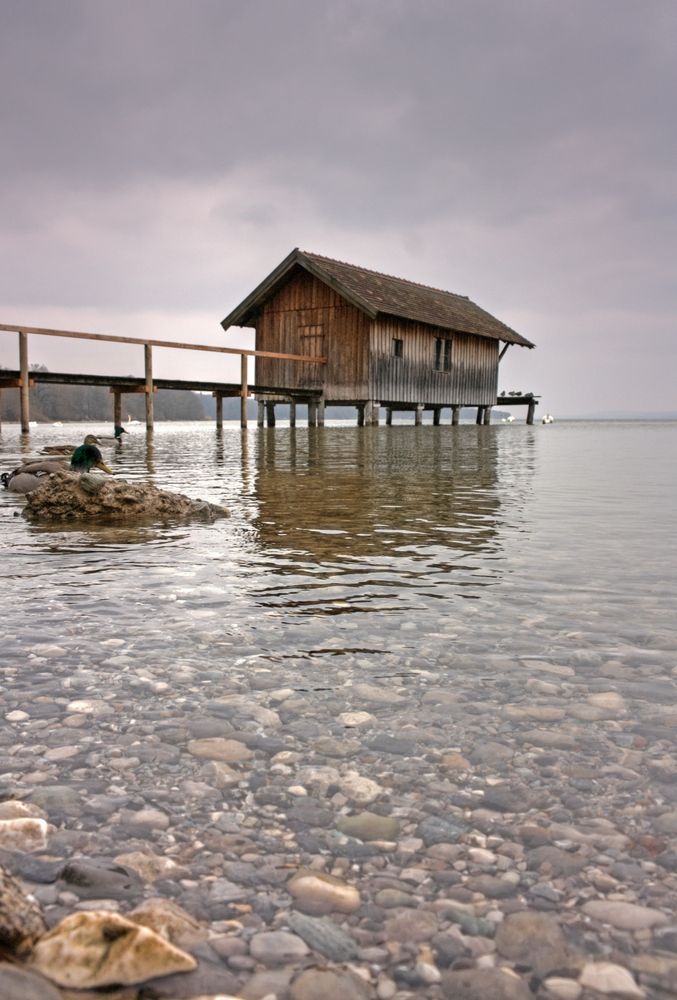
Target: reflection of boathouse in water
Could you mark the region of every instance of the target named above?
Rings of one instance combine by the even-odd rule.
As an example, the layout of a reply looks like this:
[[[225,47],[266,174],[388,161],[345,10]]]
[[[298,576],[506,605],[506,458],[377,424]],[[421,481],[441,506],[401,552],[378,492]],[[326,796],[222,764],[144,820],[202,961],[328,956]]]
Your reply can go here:
[[[386,407],[386,422],[390,423],[393,410],[413,410],[420,424],[424,408],[433,411],[433,423],[439,423],[442,407],[452,408],[452,423],[457,423],[461,406],[478,407],[478,421],[488,422],[491,406],[501,403],[528,405],[528,422],[533,422],[534,396],[505,400],[497,395],[499,361],[511,344],[531,348],[533,344],[465,297],[295,249],[221,324],[226,330],[232,326],[253,327],[256,332],[256,350],[322,358],[324,363],[283,361],[257,356],[255,384],[287,387],[299,399],[299,390],[308,390],[309,423],[322,423],[325,404],[358,407],[358,423],[377,424],[380,406]],[[268,403],[269,423],[274,423],[274,404],[286,400],[282,395],[258,398],[261,424],[264,404]],[[295,401],[290,414],[295,418]]]
[[[449,559],[465,560],[477,553],[497,548],[502,505],[498,487],[498,445],[496,434],[468,428],[415,433],[405,427],[395,427],[386,435],[362,435],[349,428],[335,428],[330,435],[314,432],[299,437],[294,431],[265,432],[256,442],[256,475],[251,484],[251,495],[259,510],[252,523],[259,541],[267,551],[274,547],[305,554],[321,563],[364,558],[377,559],[440,546],[440,571],[450,571]],[[520,450],[519,462],[530,461]],[[523,450],[530,442],[516,442]],[[421,476],[422,461],[427,471]]]

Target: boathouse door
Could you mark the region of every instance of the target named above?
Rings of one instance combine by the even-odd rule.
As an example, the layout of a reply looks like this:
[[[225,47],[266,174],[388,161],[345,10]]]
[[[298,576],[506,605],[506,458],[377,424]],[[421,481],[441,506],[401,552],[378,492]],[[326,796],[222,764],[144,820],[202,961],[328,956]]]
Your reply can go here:
[[[308,356],[320,357],[324,356],[324,333],[322,325],[299,326],[301,353]],[[321,387],[324,381],[324,365],[307,363],[302,363],[302,384],[307,387]]]

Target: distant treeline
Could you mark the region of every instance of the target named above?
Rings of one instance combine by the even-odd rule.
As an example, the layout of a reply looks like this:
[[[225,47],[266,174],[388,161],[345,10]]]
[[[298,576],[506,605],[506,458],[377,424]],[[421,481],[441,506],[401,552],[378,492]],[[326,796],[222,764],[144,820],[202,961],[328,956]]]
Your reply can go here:
[[[113,397],[107,388],[99,386],[68,385],[37,383],[30,390],[30,419],[40,422],[67,421],[112,421],[113,409]],[[185,390],[160,390],[154,394],[154,414],[156,420],[204,420],[207,416],[202,400],[210,398]],[[10,422],[18,422],[20,418],[19,389],[3,389],[0,395],[0,420]],[[124,394],[123,399],[123,423],[130,419],[145,420],[145,403],[143,394]],[[48,371],[45,366],[31,364],[31,371]]]

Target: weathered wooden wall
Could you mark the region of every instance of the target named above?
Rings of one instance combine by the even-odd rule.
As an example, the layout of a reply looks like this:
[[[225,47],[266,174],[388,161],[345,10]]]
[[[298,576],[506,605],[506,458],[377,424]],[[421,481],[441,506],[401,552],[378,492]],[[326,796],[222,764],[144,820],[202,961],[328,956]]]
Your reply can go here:
[[[263,345],[277,345],[274,350],[288,353],[327,356],[328,365],[303,364],[256,358],[256,382],[260,384],[274,384],[291,387],[324,388],[327,400],[345,401],[366,399],[368,390],[368,365],[369,319],[329,287],[300,268],[262,308],[256,322],[256,345],[258,350],[274,349]]]
[[[379,317],[371,326],[370,369],[370,398],[386,403],[445,405],[494,405],[497,397],[498,357],[499,341],[456,333],[422,324],[390,317]],[[434,371],[436,338],[451,339],[451,371]],[[403,357],[395,358],[392,354],[392,338],[403,339]]]
[[[381,316],[373,321],[328,286],[299,267],[290,278],[262,307],[256,322],[256,350],[327,356],[327,366],[256,358],[256,383],[299,388],[323,388],[326,402],[355,402],[373,399],[385,404],[424,405],[492,405],[496,403],[499,341],[455,333],[416,322]],[[435,339],[452,339],[451,372],[434,371]],[[403,358],[392,356],[392,338],[403,340]]]

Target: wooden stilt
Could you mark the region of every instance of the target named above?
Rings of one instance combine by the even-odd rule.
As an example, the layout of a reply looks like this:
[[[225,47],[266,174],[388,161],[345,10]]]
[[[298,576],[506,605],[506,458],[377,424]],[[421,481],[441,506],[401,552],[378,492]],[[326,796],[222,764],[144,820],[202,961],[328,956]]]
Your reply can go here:
[[[248,359],[246,354],[241,354],[241,410],[240,421],[242,430],[247,428],[247,413],[248,391]]]
[[[275,403],[267,400],[266,405],[266,414],[267,426],[270,428],[274,428],[276,423],[275,418]]]
[[[451,406],[451,423],[453,427],[459,424],[460,411],[460,407],[457,403]]]
[[[0,432],[1,434],[2,426],[2,390],[0,387]]]
[[[357,426],[362,428],[365,424],[365,412],[366,404],[358,404],[357,409]]]
[[[325,401],[322,397],[317,403],[317,426],[323,427],[325,423]]]
[[[153,399],[153,383],[152,360],[152,346],[149,344],[144,344],[144,351],[145,383],[145,411],[146,427],[147,433],[153,432],[154,424]]]
[[[483,415],[484,407],[480,406],[477,409],[476,424],[478,425],[482,424],[483,420]]]
[[[307,406],[308,418],[308,427],[313,427],[317,426],[317,403],[313,400],[309,400]]]
[[[296,425],[296,401],[292,400],[289,405],[289,424],[290,428],[294,428]]]
[[[421,426],[423,421],[423,411],[424,409],[423,404],[417,404],[415,411],[415,426]]]
[[[533,425],[534,421],[535,407],[535,401],[531,400],[528,405],[527,416],[526,421],[527,425]]]
[[[484,409],[483,421],[484,425],[490,425],[491,421],[491,413],[492,407],[487,405]]]
[[[259,399],[257,407],[257,426],[260,428],[264,427],[265,404],[263,400]]]
[[[440,426],[441,407],[435,407],[433,410],[433,426]]]
[[[20,412],[21,432],[25,434],[29,433],[30,427],[29,381],[28,366],[28,335],[24,332],[19,332],[20,387]]]
[[[122,393],[117,390],[113,390],[113,411],[114,429],[122,424]]]
[[[216,410],[216,430],[222,430],[223,426],[223,397],[221,393],[217,392],[214,393]]]
[[[386,407],[386,417],[385,421],[387,427],[392,425],[392,414],[393,412],[392,407]]]
[[[365,406],[366,413],[365,414],[365,422],[367,426],[378,426],[380,417],[380,402],[375,400],[368,400]]]

